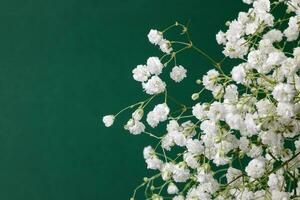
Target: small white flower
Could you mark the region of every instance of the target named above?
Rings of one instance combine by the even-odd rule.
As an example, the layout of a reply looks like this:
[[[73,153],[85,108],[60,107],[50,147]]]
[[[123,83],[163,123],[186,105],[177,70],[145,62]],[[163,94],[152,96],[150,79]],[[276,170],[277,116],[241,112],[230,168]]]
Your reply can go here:
[[[155,45],[159,44],[160,42],[163,38],[163,37],[162,33],[156,30],[153,29],[152,28],[148,34],[148,38],[151,43]]]
[[[103,122],[107,128],[108,127],[109,127],[113,125],[115,118],[115,116],[113,115],[107,115],[103,117]]]
[[[173,50],[173,49],[170,42],[168,40],[164,39],[162,39],[159,43],[160,49],[161,51],[167,54],[170,54]]]
[[[186,145],[187,148],[189,152],[193,153],[194,154],[200,154],[204,152],[203,142],[197,139],[188,139]]]
[[[144,159],[148,159],[155,155],[155,151],[154,150],[151,146],[148,146],[144,148],[143,153]]]
[[[214,69],[207,71],[207,75],[204,75],[203,78],[202,82],[206,89],[211,91],[215,88],[217,84],[216,84],[218,76],[219,76],[219,72]]]
[[[160,159],[155,156],[154,157],[147,159],[146,158],[147,167],[148,169],[152,169],[155,170],[160,169],[163,163]]]
[[[289,200],[290,198],[290,194],[288,192],[284,192],[276,190],[273,190],[272,193],[272,200]]]
[[[167,104],[163,103],[164,104],[159,104],[154,107],[153,111],[150,111],[147,116],[147,118],[146,120],[151,127],[155,128],[159,123],[159,122],[163,122],[163,121],[167,120],[168,115],[170,111],[169,106],[168,108]]]
[[[272,30],[271,30],[264,35],[263,38],[263,39],[267,39],[272,42],[279,42],[281,41],[283,37],[283,33],[280,30],[274,29]]]
[[[221,45],[221,44],[225,45],[227,41],[226,36],[227,35],[223,32],[221,31],[220,30],[216,36],[217,43]]]
[[[168,186],[167,190],[168,194],[175,194],[179,192],[177,191],[179,191],[177,187],[174,183],[170,183]]]
[[[238,83],[238,84],[241,83],[245,83],[246,73],[245,69],[243,64],[240,64],[240,65],[233,67],[232,71],[231,72],[232,79]]]
[[[171,70],[170,77],[176,82],[181,82],[186,76],[187,70],[183,67],[181,65],[173,67],[172,72]]]
[[[163,65],[158,57],[150,57],[147,59],[147,63],[148,71],[152,74],[157,75],[161,74],[163,67]]]
[[[256,12],[262,13],[269,12],[270,10],[270,1],[268,0],[258,0],[254,2],[253,5],[254,8]]]
[[[150,73],[146,65],[138,65],[134,70],[133,68],[132,74],[133,72],[133,77],[136,81],[143,82],[147,81],[150,76]]]
[[[279,84],[275,86],[273,91],[272,94],[275,99],[279,102],[289,102],[294,98],[295,92],[295,91],[292,85],[288,84],[280,83]]]
[[[175,182],[186,182],[189,178],[190,174],[190,170],[186,167],[184,163],[180,163],[176,165],[175,164],[173,171],[173,178]]]
[[[132,119],[130,119],[127,123],[124,128],[130,132],[131,134],[135,135],[142,134],[140,133],[144,132],[145,128],[145,126],[142,122]]]
[[[157,94],[161,93],[165,91],[166,86],[165,82],[164,82],[157,76],[152,76],[147,82],[142,84],[144,89],[145,90],[147,94],[154,95],[152,94]]]
[[[249,176],[256,179],[257,178],[259,178],[263,176],[265,171],[265,159],[261,157],[260,158],[256,158],[250,161],[248,165],[245,170],[248,176]]]
[[[207,116],[207,112],[204,107],[205,107],[202,103],[202,105],[199,103],[197,103],[194,107],[193,105],[192,112],[192,113],[197,119],[202,120]]]

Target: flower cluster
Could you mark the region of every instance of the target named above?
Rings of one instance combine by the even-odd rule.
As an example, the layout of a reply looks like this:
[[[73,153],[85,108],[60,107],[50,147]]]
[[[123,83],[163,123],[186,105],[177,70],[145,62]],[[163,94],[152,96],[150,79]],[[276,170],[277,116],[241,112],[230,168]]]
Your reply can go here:
[[[145,199],[158,200],[168,199],[179,200],[209,200],[213,199],[222,200],[263,200],[268,199],[277,200],[300,199],[300,182],[299,178],[300,158],[300,51],[299,43],[300,15],[300,0],[279,0],[271,2],[267,0],[242,0],[251,7],[247,12],[240,12],[237,19],[226,23],[228,27],[227,31],[220,31],[216,36],[217,43],[224,47],[223,53],[225,57],[218,62],[196,46],[190,39],[188,27],[178,22],[162,31],[152,30],[148,33],[148,38],[151,43],[159,46],[164,55],[160,57],[149,57],[145,65],[139,65],[132,71],[134,80],[142,83],[143,90],[151,96],[147,99],[127,107],[115,115],[104,116],[103,121],[106,126],[111,126],[117,116],[125,110],[136,108],[125,127],[132,134],[146,134],[159,141],[156,147],[147,146],[144,150],[144,156],[148,169],[157,170],[157,174],[151,177],[144,178],[143,182],[134,192],[132,199],[136,198],[137,189],[145,187]],[[180,52],[191,49],[197,52],[208,61],[215,68],[208,71],[203,77],[195,82],[202,87],[201,91],[192,94],[192,99],[196,101],[194,105],[186,106],[167,94],[167,83],[158,76],[174,61],[174,67],[170,71],[170,78],[177,83],[186,78],[187,70],[176,63],[176,58]],[[171,41],[164,39],[164,34],[168,31],[178,28],[182,30],[182,34],[187,36],[187,41]],[[229,58],[240,60],[239,64],[231,68],[231,73],[224,73],[222,67]],[[145,108],[149,106],[154,99],[163,96],[164,102],[154,106],[152,110],[143,118]],[[156,134],[146,131],[146,122],[151,128],[155,128],[161,123],[166,129],[163,134]],[[206,102],[199,100],[203,91],[208,91],[212,93],[213,99]],[[179,109],[172,112],[169,106],[173,101]],[[286,12],[281,16],[273,16],[277,10]],[[176,45],[184,46],[177,50]]]

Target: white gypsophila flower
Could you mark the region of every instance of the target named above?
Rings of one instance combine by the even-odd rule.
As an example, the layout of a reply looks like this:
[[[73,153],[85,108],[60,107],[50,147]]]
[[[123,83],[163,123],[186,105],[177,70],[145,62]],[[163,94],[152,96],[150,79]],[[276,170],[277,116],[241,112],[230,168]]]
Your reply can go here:
[[[180,65],[178,66],[173,67],[172,72],[171,70],[170,75],[171,79],[172,79],[176,82],[181,82],[185,77],[186,79],[186,75],[187,71],[183,66]]]
[[[259,27],[259,23],[257,21],[253,21],[255,22],[249,23],[246,25],[245,34],[247,35],[251,35],[255,33]]]
[[[273,103],[272,102],[271,103],[269,99],[265,98],[266,99],[261,99],[261,100],[255,103],[256,109],[257,107],[258,115],[261,116],[266,116],[275,112],[275,107]]]
[[[274,190],[271,192],[272,198],[272,200],[289,200],[290,198],[290,194],[288,192],[284,192],[276,190]]]
[[[222,103],[215,101],[217,102],[213,102],[210,106],[209,110],[207,114],[208,118],[213,121],[223,120],[225,115],[225,111],[224,106]]]
[[[135,135],[142,134],[140,133],[144,132],[145,128],[145,125],[141,122],[137,120],[131,119],[130,119],[124,127],[127,130],[132,134]]]
[[[139,108],[132,113],[132,118],[137,121],[141,120],[144,114],[144,110],[141,108]]]
[[[242,58],[247,54],[249,46],[248,45],[244,38],[242,38],[237,41],[238,42],[227,42],[224,51],[223,49],[223,54],[228,57],[231,58]]]
[[[279,30],[275,29],[272,29],[263,36],[263,39],[266,39],[273,43],[274,42],[280,42],[283,38],[283,33]]]
[[[242,176],[242,171],[232,167],[229,167],[226,174],[227,183],[232,183],[233,186],[241,184],[243,180],[242,179],[241,174]],[[238,178],[239,177],[241,178]]]
[[[219,72],[214,69],[210,70],[209,70],[206,75],[203,76],[203,81],[202,79],[203,85],[204,85],[206,89],[211,91],[215,88],[217,84],[216,84],[219,74],[220,76]]]
[[[170,41],[166,40],[167,39],[162,39],[159,43],[160,49],[161,51],[167,54],[170,54],[173,50],[172,46],[171,45]]]
[[[277,106],[277,109],[276,110],[278,115],[283,117],[290,118],[294,116],[295,114],[295,109],[293,104],[284,102],[279,102]]]
[[[296,73],[294,76],[295,88],[299,93],[300,90],[300,78]]]
[[[239,141],[239,147],[241,150],[241,151],[245,153],[249,151],[250,149],[249,145],[250,143],[250,142],[248,138],[244,136],[242,136]]]
[[[238,21],[242,24],[244,25],[245,24],[249,22],[250,18],[250,17],[249,13],[245,12],[239,12],[238,17]]]
[[[244,64],[240,64],[240,65],[233,67],[232,72],[231,70],[231,75],[233,80],[237,82],[235,83],[243,83],[241,84],[245,83],[246,76],[246,72],[244,66]]]
[[[188,152],[189,153],[184,153],[183,158],[183,159],[190,168],[195,169],[199,166],[199,161],[196,155],[193,154]]]
[[[213,163],[217,165],[215,166],[219,166],[228,164],[230,160],[226,155],[225,157],[223,150],[218,150],[214,157],[213,158]]]
[[[226,34],[224,32],[220,31],[219,31],[216,36],[217,43],[220,45],[222,44],[225,45],[227,41],[226,36]]]
[[[146,65],[139,65],[134,69],[132,70],[133,76],[133,77],[136,81],[143,82],[147,81],[150,76],[150,73]]]
[[[277,51],[278,52],[273,52],[269,54],[266,62],[266,65],[273,66],[273,65],[277,65],[277,66],[281,64],[286,58],[285,54],[283,52]]]
[[[162,70],[164,66],[163,65],[158,57],[149,57],[147,60],[147,68],[150,73],[154,75],[158,75],[161,74]]]
[[[172,132],[170,133],[172,137],[174,142],[176,145],[181,147],[186,146],[186,143],[187,139],[185,135],[184,136],[183,132],[173,131],[175,132]]]
[[[289,23],[287,24],[289,24],[288,28],[284,30],[284,34],[286,37],[288,42],[289,41],[293,41],[297,39],[299,35],[299,29],[298,20],[299,22],[298,18],[300,17],[296,16],[293,16],[295,17],[290,17],[289,19]]]
[[[258,47],[260,48],[258,48],[263,54],[267,54],[272,52],[276,50],[276,49],[273,45],[271,40],[267,39],[264,39],[260,40],[260,41],[258,45],[259,45]]]
[[[259,117],[255,114],[253,114],[247,113],[245,117],[244,123],[245,121],[245,126],[247,133],[248,136],[252,136],[258,133],[259,129],[259,126],[256,124],[255,119],[256,119]]]
[[[168,124],[167,125],[167,130],[168,132],[179,131],[180,127],[180,126],[176,120],[170,120]]]
[[[299,68],[299,66],[296,60],[292,58],[287,58],[286,60],[282,62],[281,67],[280,66],[279,71],[280,75],[286,77],[288,82],[289,83],[293,82],[294,75],[294,73],[295,75]]]
[[[156,45],[160,43],[160,42],[163,38],[163,37],[162,33],[156,30],[152,29],[151,29],[147,36],[148,36],[149,41],[153,44]]]
[[[258,178],[262,177],[265,171],[265,159],[261,157],[260,158],[256,158],[250,161],[245,170],[248,176],[249,176],[256,179],[257,178]]]
[[[288,13],[295,12],[298,16],[299,14],[299,7],[300,9],[299,4],[299,0],[290,0],[286,2],[286,3],[288,7],[286,11]],[[283,0],[281,0],[282,3]]]
[[[196,104],[196,105],[192,107],[192,113],[197,119],[201,120],[205,119],[205,118],[207,115],[207,110],[206,112],[205,107],[202,103],[202,105],[199,103]]]
[[[236,85],[232,84],[228,85],[225,89],[224,100],[224,104],[226,101],[226,103],[230,102],[231,103],[236,103],[238,100],[238,87]]]
[[[273,173],[269,175],[268,179],[268,183],[267,183],[271,190],[280,190],[282,186],[284,186],[285,179],[283,175],[282,176],[282,172],[278,171],[280,172]]]
[[[147,114],[147,118],[146,120],[151,127],[155,128],[159,123],[159,122],[163,122],[163,121],[167,120],[168,115],[170,111],[169,106],[168,108],[167,104],[163,103],[164,104],[159,104],[154,107],[153,111],[151,111]]]
[[[268,0],[258,0],[254,2],[253,5],[255,11],[259,13],[264,13],[265,15],[265,12],[269,12],[270,10],[270,1]]]
[[[113,125],[115,118],[115,116],[113,115],[107,115],[103,117],[103,122],[106,127],[109,127]]]
[[[300,61],[300,47],[296,47],[295,49],[294,47],[293,54],[294,58],[297,62],[299,65]]]
[[[186,145],[187,148],[189,152],[193,153],[194,154],[200,154],[204,152],[203,142],[197,139],[188,139]]]
[[[156,113],[152,111],[151,111],[147,114],[147,118],[146,120],[149,125],[153,128],[154,128],[158,125],[160,121],[159,122],[159,118],[157,114],[158,113]]]
[[[261,68],[264,63],[266,62],[267,58],[266,54],[263,53],[259,50],[253,50],[255,51],[251,51],[248,55],[248,63],[251,67],[256,69],[260,72],[261,72]]]
[[[215,99],[221,99],[223,97],[224,93],[224,89],[222,85],[220,84],[218,85],[216,85],[212,91],[212,93]]]
[[[251,147],[247,153],[246,152],[247,156],[249,156],[251,158],[256,158],[261,156],[263,152],[263,151],[262,147],[254,144],[252,144]]]
[[[161,167],[163,163],[157,156],[154,156],[150,158],[145,160],[147,164],[147,168],[150,169],[156,170],[161,168]]]
[[[272,92],[273,97],[279,102],[289,102],[294,98],[295,92],[295,91],[292,85],[288,84],[280,83],[279,84],[275,86],[273,91]]]
[[[161,175],[163,180],[166,181],[171,179],[174,167],[174,164],[172,163],[163,163],[163,164],[160,170],[161,170]]]
[[[155,153],[154,149],[150,146],[148,146],[144,148],[143,153],[144,159],[148,159],[152,157],[152,156],[156,154]]]
[[[229,27],[226,33],[226,38],[229,42],[226,43],[226,47],[228,43],[234,46],[240,46],[238,41],[240,41],[242,36],[243,36],[245,32],[243,24],[240,21],[234,20],[233,21],[229,23]],[[234,51],[234,48],[231,50]]]
[[[185,164],[181,162],[181,163],[176,164],[173,169],[173,176],[172,176],[175,182],[182,183],[180,182],[185,182],[189,179],[190,175],[190,171],[186,166]]]
[[[166,149],[166,150],[170,151],[172,146],[174,146],[174,143],[173,138],[171,134],[166,134],[162,139],[161,144],[162,148]]]
[[[237,130],[243,129],[243,125],[244,125],[242,116],[239,114],[228,113],[228,115],[227,113],[225,119],[226,123],[231,127],[229,128]],[[243,135],[243,132],[242,133]]]
[[[164,82],[157,76],[152,76],[146,83],[142,83],[143,88],[146,92],[146,93],[151,95],[156,94],[157,94],[161,93],[165,91],[166,86],[165,82]]]
[[[167,190],[168,194],[177,194],[179,190],[175,184],[171,182],[168,186]]]
[[[163,163],[156,155],[154,149],[150,146],[148,146],[144,148],[143,153],[144,158],[147,164],[147,168],[150,169],[159,169],[161,168]]]

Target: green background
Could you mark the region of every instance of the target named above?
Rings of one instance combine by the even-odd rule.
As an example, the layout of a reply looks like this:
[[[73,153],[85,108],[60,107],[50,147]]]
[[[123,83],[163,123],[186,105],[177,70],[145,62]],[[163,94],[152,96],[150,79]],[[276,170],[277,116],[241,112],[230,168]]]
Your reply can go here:
[[[161,55],[157,48],[149,44],[146,36],[150,28],[162,29],[178,20],[184,23],[191,19],[191,34],[195,43],[217,59],[221,59],[221,48],[215,43],[215,35],[224,25],[225,21],[234,18],[240,9],[245,9],[240,0],[217,0],[211,1],[193,0],[44,0],[2,0],[0,4],[0,157],[0,200],[110,200],[129,199],[133,190],[147,173],[146,166],[142,157],[142,148],[151,142],[147,136],[132,136],[122,129],[123,125],[130,113],[125,114],[112,128],[106,129],[101,122],[103,115],[116,112],[122,108],[144,97],[140,85],[133,81],[131,71],[137,64],[144,63],[148,56]],[[188,101],[190,94],[198,89],[193,81],[211,67],[194,53],[190,52],[177,61],[189,70],[188,79],[180,86],[175,88],[174,83],[170,87],[170,91],[181,92],[180,100]]]

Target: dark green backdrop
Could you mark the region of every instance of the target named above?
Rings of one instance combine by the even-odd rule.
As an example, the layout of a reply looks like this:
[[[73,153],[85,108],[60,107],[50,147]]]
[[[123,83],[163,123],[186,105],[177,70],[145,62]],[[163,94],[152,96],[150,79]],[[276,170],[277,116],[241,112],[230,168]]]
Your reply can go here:
[[[120,123],[110,129],[104,128],[101,122],[102,115],[117,111],[124,106],[134,102],[142,96],[140,85],[132,80],[131,71],[136,64],[143,63],[148,57],[160,53],[148,43],[146,36],[150,28],[163,28],[178,20],[185,22],[191,18],[192,28],[191,32],[196,44],[219,59],[221,48],[215,43],[215,33],[224,26],[225,20],[232,19],[243,6],[240,0],[217,0],[211,1],[193,0],[46,0],[1,0],[0,5],[0,158],[0,200],[118,200],[129,199],[132,191],[140,182],[147,171],[142,156],[142,148],[149,143],[149,138],[144,136],[133,137],[122,129],[125,118],[121,118]],[[185,81],[186,85],[177,89],[187,96],[178,97],[185,102],[196,87],[192,82],[210,67],[193,53],[186,55],[185,59],[179,57],[179,62],[188,68],[190,78]]]

